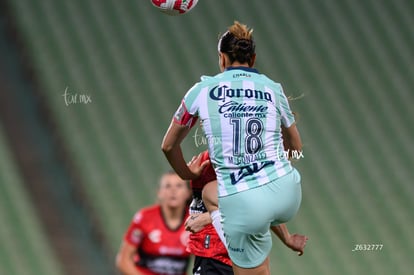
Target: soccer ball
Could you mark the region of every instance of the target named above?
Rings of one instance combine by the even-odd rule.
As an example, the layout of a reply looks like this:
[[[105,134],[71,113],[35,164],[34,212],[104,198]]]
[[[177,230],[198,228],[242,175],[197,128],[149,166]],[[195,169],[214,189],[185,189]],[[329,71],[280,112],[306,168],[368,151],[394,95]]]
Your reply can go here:
[[[183,14],[188,12],[194,8],[198,2],[198,0],[151,0],[152,4],[161,11],[169,15],[178,15]]]

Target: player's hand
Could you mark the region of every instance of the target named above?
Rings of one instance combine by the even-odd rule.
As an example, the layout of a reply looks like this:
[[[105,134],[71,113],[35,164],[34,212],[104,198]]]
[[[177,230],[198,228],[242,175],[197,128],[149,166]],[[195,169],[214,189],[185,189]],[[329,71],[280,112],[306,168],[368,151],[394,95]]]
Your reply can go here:
[[[286,241],[286,245],[293,250],[297,252],[298,252],[298,256],[299,256],[303,255],[304,251],[308,238],[308,237],[303,235],[297,234],[292,234]]]
[[[190,231],[188,232],[196,233],[202,230],[206,225],[211,223],[211,220],[210,215],[207,211],[206,213],[200,214],[194,214],[188,217],[185,223],[185,230]]]
[[[202,162],[202,153],[201,153],[198,155],[193,157],[187,164],[188,167],[193,174],[197,175],[197,177],[200,176],[205,167],[210,163],[210,160],[206,160]]]

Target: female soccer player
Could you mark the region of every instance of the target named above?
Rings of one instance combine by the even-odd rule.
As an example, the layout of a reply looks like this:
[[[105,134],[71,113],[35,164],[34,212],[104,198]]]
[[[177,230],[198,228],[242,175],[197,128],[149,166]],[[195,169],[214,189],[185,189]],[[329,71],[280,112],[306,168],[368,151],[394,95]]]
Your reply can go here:
[[[208,164],[197,179],[191,181],[191,186],[193,193],[193,200],[190,206],[190,216],[186,222],[186,229],[192,232],[189,239],[188,246],[188,251],[195,255],[193,275],[233,275],[232,264],[222,240],[225,236],[218,236],[215,229],[211,223],[212,221],[204,203],[201,197],[208,200],[209,208],[218,209],[217,204],[217,196],[216,175],[212,166]],[[280,224],[271,228],[273,232],[277,235],[286,246],[297,252],[299,256],[303,254],[307,240],[306,236],[298,234],[290,234],[285,224]],[[208,160],[209,156],[206,150],[201,155],[201,161]],[[204,192],[206,187],[210,191]],[[188,165],[192,166],[192,161]]]
[[[136,213],[131,224],[126,232],[118,254],[116,262],[119,270],[125,275],[182,275],[186,274],[190,254],[186,251],[186,247],[188,239],[188,233],[185,229],[184,223],[188,216],[188,210],[187,203],[191,195],[191,191],[186,181],[182,180],[175,172],[167,172],[161,178],[158,193],[159,204],[144,208]]]
[[[202,194],[204,186],[210,182],[215,181],[216,177],[213,167],[209,164],[204,169],[199,177],[191,181],[190,185],[192,189],[193,200],[190,206],[190,216],[186,222],[186,230],[192,232],[189,237],[188,250],[191,254],[195,255],[193,271],[193,275],[233,275],[232,264],[224,244],[216,232],[216,230],[211,223],[212,221],[202,200]],[[202,153],[202,160],[206,160],[209,159],[208,152],[206,151]],[[215,193],[216,197],[217,201],[217,193]]]
[[[213,77],[204,77],[188,91],[173,118],[162,144],[162,149],[174,170],[184,179],[195,179],[209,161],[195,160],[202,165],[189,168],[184,160],[180,144],[199,117],[202,121],[203,127],[208,143],[209,154],[217,176],[220,214],[229,254],[232,261],[234,274],[270,274],[268,256],[272,246],[269,228],[289,221],[298,211],[301,200],[301,192],[300,175],[284,154],[281,126],[285,127],[291,148],[299,152],[302,148],[300,136],[295,124],[295,120],[281,86],[253,68],[256,59],[255,46],[251,29],[236,21],[221,37],[218,44],[220,73]]]

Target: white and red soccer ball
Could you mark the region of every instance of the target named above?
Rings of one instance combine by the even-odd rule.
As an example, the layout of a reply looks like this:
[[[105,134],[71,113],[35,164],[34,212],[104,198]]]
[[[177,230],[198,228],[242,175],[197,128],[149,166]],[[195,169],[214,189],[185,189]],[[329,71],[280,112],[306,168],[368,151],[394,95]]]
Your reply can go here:
[[[161,11],[169,15],[178,15],[183,14],[188,12],[194,8],[198,2],[198,0],[151,0],[152,4]]]

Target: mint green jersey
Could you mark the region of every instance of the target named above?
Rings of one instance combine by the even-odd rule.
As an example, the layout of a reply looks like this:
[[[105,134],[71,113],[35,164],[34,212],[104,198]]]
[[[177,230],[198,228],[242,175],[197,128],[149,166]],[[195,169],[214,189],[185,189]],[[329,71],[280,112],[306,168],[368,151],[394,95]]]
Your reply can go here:
[[[204,77],[188,91],[175,115],[175,121],[180,124],[193,125],[197,117],[201,120],[204,133],[208,142],[208,147],[210,158],[217,175],[219,197],[226,196],[262,185],[278,179],[292,170],[290,162],[284,154],[281,126],[290,127],[295,121],[287,99],[280,84],[273,81],[255,69],[244,67],[232,67],[213,77]]]

